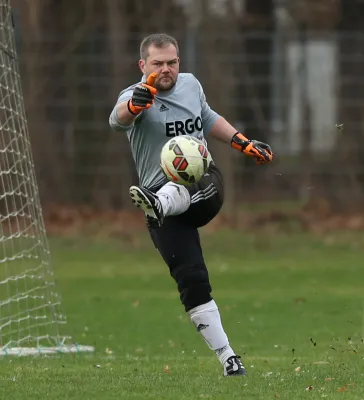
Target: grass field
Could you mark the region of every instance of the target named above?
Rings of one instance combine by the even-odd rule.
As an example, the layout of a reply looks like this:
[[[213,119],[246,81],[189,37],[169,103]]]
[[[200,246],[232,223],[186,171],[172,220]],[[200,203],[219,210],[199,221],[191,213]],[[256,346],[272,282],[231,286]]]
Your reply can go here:
[[[187,319],[180,304],[175,285],[147,237],[142,237],[138,248],[112,240],[51,240],[53,263],[69,324],[68,330],[79,343],[97,346],[94,354],[72,355],[32,358],[0,359],[0,399],[178,399],[227,399],[364,399],[364,260],[364,234],[339,235],[321,239],[298,234],[290,236],[248,236],[241,233],[222,232],[213,236],[204,234],[202,238],[216,301],[220,308],[225,328],[236,352],[242,356],[250,376],[244,378],[223,378],[220,364]]]

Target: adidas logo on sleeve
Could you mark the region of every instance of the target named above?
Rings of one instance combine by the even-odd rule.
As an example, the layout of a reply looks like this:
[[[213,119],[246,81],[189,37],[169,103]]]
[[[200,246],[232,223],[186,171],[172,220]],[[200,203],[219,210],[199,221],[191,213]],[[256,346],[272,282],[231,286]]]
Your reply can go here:
[[[170,109],[167,107],[163,104],[162,104],[159,109],[160,112],[168,111]]]

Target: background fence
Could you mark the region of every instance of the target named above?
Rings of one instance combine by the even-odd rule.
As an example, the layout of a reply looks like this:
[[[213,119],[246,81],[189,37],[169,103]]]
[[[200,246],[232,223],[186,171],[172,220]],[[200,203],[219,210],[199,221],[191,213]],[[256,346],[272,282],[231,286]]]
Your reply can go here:
[[[127,209],[133,206],[128,197],[128,186],[137,181],[126,136],[110,131],[108,118],[121,89],[141,79],[137,64],[140,41],[144,35],[157,31],[163,31],[176,36],[180,43],[182,71],[194,72],[203,85],[210,105],[249,136],[270,143],[276,155],[274,165],[259,168],[248,159],[220,144],[211,141],[212,153],[223,170],[227,187],[227,208],[232,211],[245,201],[297,201],[306,203],[313,199],[324,199],[336,210],[353,209],[363,203],[364,165],[363,129],[364,83],[364,3],[358,0],[291,0],[287,1],[249,0],[242,1],[224,0],[166,0],[162,1],[92,0],[35,0],[27,1],[14,1],[14,17],[28,119],[42,201],[45,208],[50,204],[87,205],[99,209]],[[343,130],[337,130],[335,124],[343,124]]]

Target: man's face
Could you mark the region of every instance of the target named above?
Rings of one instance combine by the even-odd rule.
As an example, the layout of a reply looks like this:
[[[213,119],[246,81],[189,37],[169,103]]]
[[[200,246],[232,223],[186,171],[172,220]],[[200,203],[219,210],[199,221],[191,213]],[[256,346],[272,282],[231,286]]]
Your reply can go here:
[[[172,43],[166,46],[167,47],[158,48],[152,45],[148,50],[148,57],[144,60],[139,60],[139,66],[142,72],[148,77],[152,73],[156,71],[158,75],[154,85],[158,91],[167,91],[173,88],[177,80],[179,69],[179,65],[180,61],[175,47]]]

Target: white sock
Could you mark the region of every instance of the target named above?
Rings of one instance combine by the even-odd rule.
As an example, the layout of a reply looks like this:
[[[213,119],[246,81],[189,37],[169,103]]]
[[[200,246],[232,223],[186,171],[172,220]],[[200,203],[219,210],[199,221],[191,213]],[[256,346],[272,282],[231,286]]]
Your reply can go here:
[[[232,356],[235,356],[235,353],[229,344],[218,350],[215,350],[215,352],[218,358],[222,365],[224,365],[228,358]]]
[[[214,300],[207,303],[194,308],[187,313],[190,319],[205,341],[211,350],[214,350],[222,365],[223,365],[230,356],[234,356],[235,354],[229,343],[228,338],[223,328],[218,308]]]
[[[176,184],[172,182],[169,182],[156,192],[158,196],[162,206],[164,216],[170,216],[182,214],[184,212],[189,208],[191,200],[190,195],[186,187]]]

